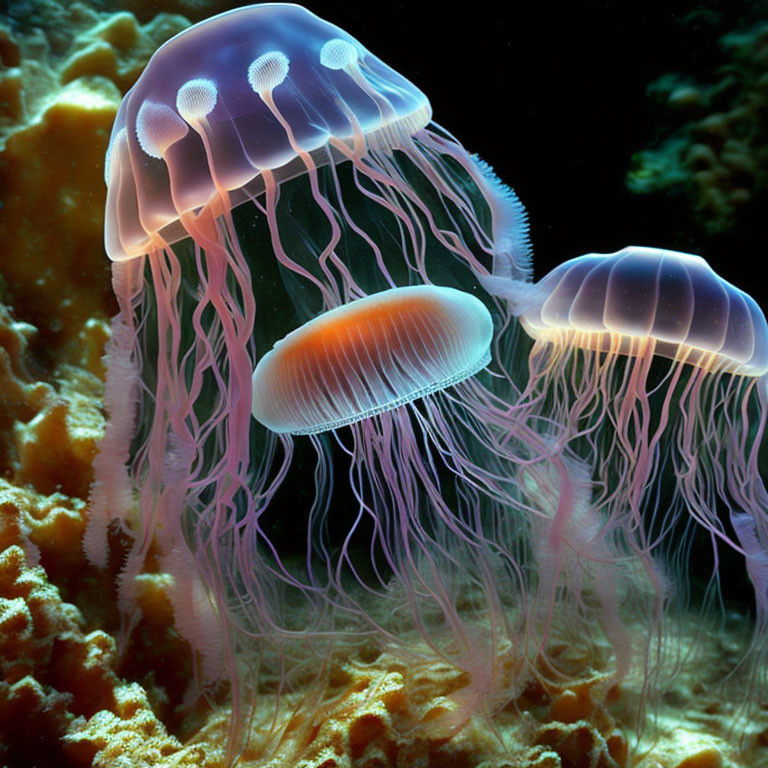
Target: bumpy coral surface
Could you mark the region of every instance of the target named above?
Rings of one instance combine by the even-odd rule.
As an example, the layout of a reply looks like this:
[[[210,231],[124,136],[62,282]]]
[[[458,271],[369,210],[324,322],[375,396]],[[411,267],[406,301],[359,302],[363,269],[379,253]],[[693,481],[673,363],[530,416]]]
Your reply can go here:
[[[81,551],[93,457],[103,428],[101,355],[113,309],[106,261],[101,244],[104,153],[117,104],[156,46],[188,23],[179,16],[148,17],[155,4],[134,0],[125,6],[140,15],[103,13],[82,4],[32,3],[26,16],[0,23],[0,189],[1,295],[8,306],[0,306],[0,644],[0,763],[5,766],[223,766],[231,715],[224,691],[211,692],[210,702],[194,698],[191,652],[175,633],[167,592],[171,584],[150,555],[137,597],[140,619],[128,634],[113,599],[123,546],[119,532],[113,534],[111,563],[103,573],[89,566]],[[383,767],[572,768],[719,768],[768,765],[768,710],[757,714],[747,729],[732,729],[738,710],[713,684],[739,653],[739,632],[726,633],[712,657],[687,666],[653,710],[658,719],[632,751],[642,684],[634,679],[614,687],[598,659],[578,659],[572,683],[558,686],[533,680],[495,716],[460,709],[466,677],[424,653],[407,660],[362,645],[330,660],[321,686],[285,692],[275,713],[272,695],[260,693],[241,765],[301,768]],[[219,9],[216,4],[179,0],[164,7],[201,16]]]
[[[0,237],[3,243],[0,260],[6,295],[2,298],[17,309],[17,316],[40,329],[40,350],[47,350],[60,361],[78,363],[83,344],[81,336],[90,320],[114,314],[107,261],[103,258],[102,231],[104,201],[103,160],[116,110],[124,92],[132,85],[156,47],[188,24],[184,17],[162,14],[143,26],[129,13],[106,14],[97,12],[80,3],[40,3],[4,22],[0,15],[0,52],[4,66],[0,71]]]

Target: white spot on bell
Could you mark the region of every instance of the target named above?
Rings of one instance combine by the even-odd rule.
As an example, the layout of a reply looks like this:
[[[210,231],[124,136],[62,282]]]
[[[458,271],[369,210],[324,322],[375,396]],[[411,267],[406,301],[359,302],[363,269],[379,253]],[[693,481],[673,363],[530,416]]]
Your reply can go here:
[[[250,64],[247,75],[249,83],[254,91],[259,93],[271,90],[284,81],[289,71],[289,59],[285,54],[279,51],[271,51],[260,56]]]
[[[347,66],[356,62],[358,58],[358,52],[354,45],[340,38],[328,40],[323,46],[320,53],[320,61],[323,66],[333,70],[338,70],[346,68]]]
[[[184,137],[188,131],[188,127],[171,108],[164,104],[149,102],[144,102],[137,113],[136,122],[136,132],[138,141],[143,151],[152,157],[161,158],[169,146]]]
[[[178,112],[187,122],[192,123],[204,117],[213,110],[217,102],[218,93],[216,84],[212,81],[207,79],[194,79],[187,82],[180,87],[177,94],[176,105]]]

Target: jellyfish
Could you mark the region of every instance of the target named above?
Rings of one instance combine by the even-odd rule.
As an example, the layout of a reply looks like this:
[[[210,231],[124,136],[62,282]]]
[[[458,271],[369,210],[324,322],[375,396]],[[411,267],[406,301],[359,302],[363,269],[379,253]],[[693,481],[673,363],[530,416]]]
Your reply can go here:
[[[274,433],[311,434],[335,429],[396,408],[470,377],[490,362],[490,345],[493,334],[492,317],[480,299],[452,288],[430,285],[390,289],[330,310],[289,334],[259,361],[253,375],[252,415]]]
[[[757,462],[766,422],[766,373],[768,369],[768,327],[762,311],[751,297],[717,275],[701,257],[668,250],[632,246],[613,254],[590,254],[563,263],[533,285],[493,277],[483,280],[490,291],[506,297],[533,343],[529,359],[529,381],[518,403],[532,424],[594,468],[595,505],[610,528],[618,528],[644,565],[658,595],[658,620],[675,583],[690,586],[689,569],[702,566],[689,560],[692,538],[702,536],[711,543],[711,569],[702,601],[717,601],[722,547],[741,555],[754,588],[756,625],[748,655],[755,678],[762,677],[768,642],[768,498]]]
[[[324,536],[311,536],[310,543],[320,551],[308,553],[308,589],[332,584],[334,600],[366,615],[383,635],[391,637],[392,628],[378,617],[393,610],[404,610],[428,641],[433,639],[427,614],[438,611],[449,625],[452,644],[473,644],[457,605],[459,593],[473,580],[482,585],[483,597],[473,597],[484,609],[502,600],[489,573],[493,569],[488,511],[475,502],[449,504],[445,485],[452,459],[443,457],[446,442],[434,433],[451,434],[446,424],[455,413],[469,396],[472,378],[489,364],[493,329],[492,315],[481,300],[457,289],[433,285],[413,285],[379,292],[329,310],[291,332],[258,361],[253,374],[252,416],[272,432],[283,436],[290,453],[294,436],[308,436],[317,456],[319,480],[308,529],[333,524],[328,500],[340,459],[334,460],[325,438],[330,433],[349,459],[349,483],[358,502],[358,511],[337,551],[322,546]],[[370,557],[360,560],[353,543],[368,518],[373,529],[364,539]],[[464,480],[478,482],[484,469],[454,466],[452,471]],[[255,521],[248,534],[254,537],[268,536]],[[239,549],[244,555],[255,546]],[[377,594],[372,608],[370,593]]]
[[[627,676],[633,656],[631,640],[623,623],[619,606],[630,576],[622,543],[601,533],[602,521],[591,505],[592,487],[583,463],[558,451],[535,431],[527,434],[524,447],[509,448],[509,404],[492,403],[480,379],[491,360],[493,318],[485,304],[473,295],[443,286],[423,285],[389,289],[329,310],[289,333],[261,358],[253,372],[253,417],[277,435],[310,437],[318,459],[318,500],[331,494],[334,465],[322,436],[331,433],[350,459],[349,482],[360,508],[339,549],[332,552],[318,535],[319,551],[309,553],[308,590],[332,585],[334,600],[348,611],[362,613],[384,638],[404,651],[383,615],[398,612],[411,618],[409,636],[402,621],[398,626],[411,646],[424,639],[438,655],[469,674],[449,716],[441,718],[442,733],[453,733],[474,710],[490,710],[511,698],[530,669],[519,670],[520,661],[534,663],[545,654],[551,629],[561,637],[565,617],[574,647],[594,640],[596,625],[613,648],[617,665],[612,682]],[[374,572],[362,571],[353,541],[365,527],[366,516],[373,528],[364,538]],[[331,524],[328,502],[315,503],[309,529]],[[537,566],[538,578],[523,575],[532,560]],[[256,521],[249,535],[265,538]],[[445,486],[453,475],[455,490]]]
[[[408,606],[409,626],[448,655],[456,642],[481,665],[483,654],[468,633],[432,632],[431,621],[455,626],[460,574],[472,573],[463,601],[515,632],[497,604],[505,601],[488,571],[482,578],[469,553],[487,545],[496,568],[521,588],[520,535],[505,510],[517,502],[512,463],[539,450],[508,441],[508,403],[519,393],[508,369],[516,341],[509,307],[482,288],[481,277],[493,274],[523,281],[531,274],[526,214],[514,193],[432,119],[427,97],[342,30],[294,4],[265,4],[231,10],[184,31],[160,47],[118,110],[107,153],[105,239],[120,314],[113,321],[105,396],[108,421],[97,460],[84,548],[92,563],[106,565],[108,532],[117,528],[129,545],[118,587],[126,635],[138,619],[137,577],[148,560],[172,576],[170,594],[178,630],[194,646],[197,676],[205,684],[226,672],[237,683],[235,651],[248,641],[275,650],[278,661],[263,666],[281,671],[290,642],[371,633],[397,639],[397,606]],[[322,400],[313,404],[337,428],[299,440],[257,416],[253,372],[277,341],[314,320],[410,285],[461,291],[466,308],[484,306],[495,332],[488,344],[494,364],[437,398],[421,387],[406,393],[421,404],[405,409],[398,396],[377,414],[379,392],[368,388],[353,394],[371,399],[367,408],[335,411]],[[392,553],[398,524],[413,530],[419,519],[440,565],[425,575],[415,563],[404,570]],[[447,367],[441,379],[433,369],[415,369],[434,387],[456,383],[469,369]],[[312,433],[314,415],[296,421]]]

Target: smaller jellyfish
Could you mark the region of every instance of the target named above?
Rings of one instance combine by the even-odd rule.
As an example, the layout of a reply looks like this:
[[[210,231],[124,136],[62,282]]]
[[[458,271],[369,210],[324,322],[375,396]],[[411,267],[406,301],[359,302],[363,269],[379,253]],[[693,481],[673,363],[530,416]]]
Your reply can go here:
[[[254,372],[252,415],[275,433],[312,434],[335,429],[397,407],[468,378],[489,363],[493,328],[492,317],[480,299],[455,289],[435,286],[410,286],[381,292],[333,309],[290,333],[260,360]]]
[[[472,378],[490,363],[494,328],[491,313],[477,297],[450,287],[427,285],[389,289],[354,301],[319,315],[274,344],[258,363],[253,374],[253,418],[280,436],[290,457],[295,435],[308,435],[317,457],[315,498],[308,526],[310,534],[304,590],[320,590],[335,607],[362,617],[386,642],[408,652],[424,640],[443,656],[464,667],[474,663],[473,695],[482,696],[490,686],[495,656],[481,658],[486,638],[476,637],[479,622],[499,635],[500,616],[490,615],[502,604],[501,585],[491,574],[518,565],[508,550],[488,551],[490,540],[500,535],[491,528],[494,506],[485,506],[473,488],[489,470],[484,465],[473,466],[462,444],[451,445],[452,436],[461,434],[446,425],[458,416],[473,418],[466,403],[474,402]],[[332,451],[340,447],[349,464],[348,477],[358,509],[336,549],[329,545],[327,530],[343,523],[330,501],[340,460]],[[295,587],[301,577],[286,558],[277,556],[272,567]],[[267,541],[271,536],[254,517],[246,528],[246,540]],[[390,617],[402,610],[412,618],[396,622],[407,641],[397,637]],[[272,610],[248,584],[253,604],[264,615]],[[475,592],[463,610],[457,608],[468,589]],[[249,557],[254,550],[246,545],[237,549],[238,557]],[[463,718],[474,708],[466,703],[457,709]],[[458,490],[447,489],[453,475]],[[496,500],[496,516],[506,511]],[[506,590],[520,590],[519,579]],[[416,629],[417,638],[404,629]]]
[[[520,416],[594,467],[595,506],[604,516],[607,526],[619,529],[644,563],[658,596],[658,615],[671,589],[663,570],[682,569],[677,577],[689,592],[695,587],[692,569],[703,582],[699,594],[704,606],[719,598],[722,546],[742,556],[756,594],[756,629],[748,656],[757,675],[765,659],[768,636],[768,496],[758,468],[758,454],[765,430],[768,359],[768,327],[762,311],[751,297],[718,276],[699,256],[648,247],[628,247],[616,253],[587,255],[563,263],[533,285],[495,278],[483,281],[490,291],[505,297],[534,343],[529,357],[529,382],[518,404]],[[690,560],[691,541],[697,537],[711,542],[711,568]]]
[[[253,418],[282,437],[290,456],[295,436],[308,435],[317,455],[317,496],[310,526],[309,572],[304,590],[322,590],[335,606],[362,617],[388,645],[408,655],[424,641],[445,660],[467,674],[468,683],[452,697],[454,709],[434,725],[452,732],[475,710],[491,711],[511,698],[532,669],[545,676],[559,672],[545,657],[550,633],[576,648],[594,642],[597,631],[612,644],[616,660],[614,681],[627,675],[632,657],[631,643],[619,612],[627,581],[626,553],[618,539],[601,534],[602,520],[590,504],[591,488],[583,463],[565,456],[535,432],[529,432],[525,446],[510,447],[509,403],[494,403],[478,377],[490,363],[494,328],[491,313],[478,298],[453,288],[431,285],[388,289],[330,310],[291,332],[259,361],[253,374]],[[332,446],[346,445],[350,482],[360,510],[345,532],[340,548],[330,547],[325,530],[341,524],[334,506],[321,500],[332,494]],[[272,568],[296,584],[300,577],[287,558],[276,558]],[[267,541],[271,535],[254,519],[247,528],[248,538]],[[270,612],[252,586],[251,604]],[[537,576],[523,574],[535,562]],[[241,557],[248,557],[254,548],[240,548]],[[399,615],[397,634],[390,618]]]

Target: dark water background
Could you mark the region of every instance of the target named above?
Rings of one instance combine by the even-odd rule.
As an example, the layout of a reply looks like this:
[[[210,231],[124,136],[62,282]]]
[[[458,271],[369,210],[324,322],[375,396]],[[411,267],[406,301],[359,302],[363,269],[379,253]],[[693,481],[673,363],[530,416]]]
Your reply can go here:
[[[314,2],[308,7],[346,29],[388,63],[414,81],[431,98],[435,120],[450,130],[470,150],[479,153],[519,195],[530,213],[536,277],[540,277],[560,261],[588,252],[611,252],[630,244],[673,248],[703,255],[723,277],[750,292],[764,307],[768,306],[768,282],[754,279],[766,255],[766,197],[756,201],[738,217],[734,230],[718,236],[707,235],[688,213],[690,204],[680,192],[646,198],[629,193],[624,183],[634,153],[655,144],[670,120],[647,94],[648,85],[665,73],[679,72],[704,83],[715,81],[714,70],[726,60],[717,40],[725,33],[768,18],[768,2],[698,2],[675,0],[663,3],[581,0],[567,3],[467,2],[449,11],[447,4],[412,2],[384,3]]]

